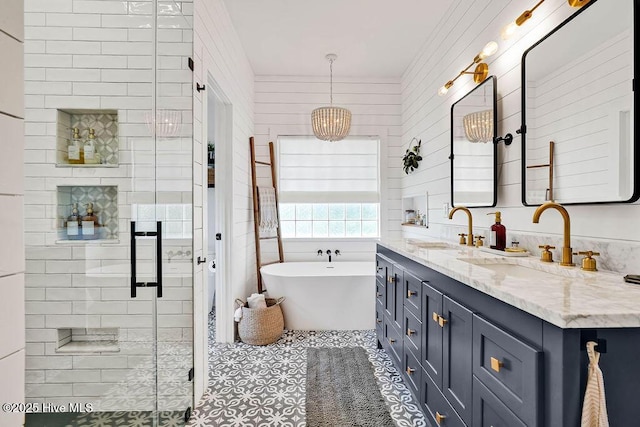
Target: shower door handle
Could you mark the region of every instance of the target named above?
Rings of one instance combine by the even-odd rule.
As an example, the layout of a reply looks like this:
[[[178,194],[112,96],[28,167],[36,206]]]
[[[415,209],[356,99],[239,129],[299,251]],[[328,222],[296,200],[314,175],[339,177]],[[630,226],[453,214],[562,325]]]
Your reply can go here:
[[[156,232],[142,232],[136,231],[136,222],[131,220],[131,297],[134,298],[137,296],[137,287],[156,287],[158,298],[162,297],[162,221],[156,221]],[[137,282],[136,266],[137,262],[136,243],[136,237],[156,237],[156,273],[157,277],[156,282]]]

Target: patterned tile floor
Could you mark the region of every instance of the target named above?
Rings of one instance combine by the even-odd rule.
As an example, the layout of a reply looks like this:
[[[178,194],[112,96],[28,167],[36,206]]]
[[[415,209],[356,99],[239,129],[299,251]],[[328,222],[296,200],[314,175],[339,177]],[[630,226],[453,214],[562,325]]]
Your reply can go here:
[[[250,346],[242,343],[228,344],[214,344],[214,323],[210,318],[210,340],[209,357],[210,369],[209,389],[197,406],[187,426],[194,427],[243,427],[264,426],[305,427],[306,348],[320,346],[362,346],[367,351],[382,393],[396,426],[403,427],[420,427],[428,425],[419,406],[412,397],[386,353],[376,348],[375,331],[286,331],[276,343],[266,346]]]

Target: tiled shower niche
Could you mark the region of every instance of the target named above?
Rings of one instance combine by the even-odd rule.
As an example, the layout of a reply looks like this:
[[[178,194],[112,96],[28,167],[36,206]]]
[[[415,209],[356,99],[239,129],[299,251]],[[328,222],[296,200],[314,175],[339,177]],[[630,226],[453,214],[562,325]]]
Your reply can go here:
[[[116,110],[59,110],[57,112],[57,125],[56,134],[57,146],[56,163],[58,167],[117,167],[119,162],[119,139],[118,114]],[[91,129],[95,129],[95,151],[101,162],[92,164],[81,163],[71,164],[68,158],[68,147],[73,135],[73,128],[78,128],[82,146],[87,140]]]
[[[63,241],[79,241],[114,240],[118,238],[118,219],[117,186],[57,186],[57,218],[58,240]],[[68,219],[72,212],[73,206],[76,202],[80,217],[87,215],[87,206],[91,202],[93,206],[93,210],[98,219],[99,226],[95,228],[93,234],[84,233],[81,226],[76,234],[70,233],[67,224]]]

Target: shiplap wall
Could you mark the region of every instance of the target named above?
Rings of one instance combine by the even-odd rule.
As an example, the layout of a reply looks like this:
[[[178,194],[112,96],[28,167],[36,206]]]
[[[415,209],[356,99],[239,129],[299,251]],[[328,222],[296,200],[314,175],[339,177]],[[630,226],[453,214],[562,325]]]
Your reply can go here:
[[[510,40],[502,41],[499,35],[500,29],[519,15],[528,5],[516,0],[470,1],[459,0],[452,3],[444,17],[434,28],[427,41],[402,77],[402,139],[407,140],[416,135],[422,138],[425,159],[418,170],[401,181],[403,194],[414,193],[416,188],[426,186],[430,195],[430,228],[419,234],[453,240],[457,232],[466,232],[466,215],[456,215],[453,220],[445,219],[443,205],[450,200],[449,146],[450,142],[450,106],[475,86],[470,76],[464,76],[457,80],[446,96],[438,97],[437,90],[470,62],[490,39],[499,42],[499,51],[488,59],[490,74],[497,76],[498,108],[498,134],[503,135],[510,131],[514,136],[514,143],[506,148],[502,143],[498,148],[498,197],[497,208],[473,210],[475,231],[486,233],[495,218],[486,214],[497,209],[501,211],[503,223],[506,227],[508,244],[515,235],[522,244],[526,236],[544,235],[549,243],[561,247],[562,221],[559,214],[545,213],[538,224],[532,224],[533,207],[524,207],[521,203],[521,139],[514,131],[520,127],[521,93],[521,56],[525,50],[575,11],[563,0],[546,0]],[[640,210],[639,204],[570,206],[568,210],[571,216],[571,233],[574,238],[574,249],[589,250],[588,245],[602,244],[610,251],[615,251],[616,245],[635,254],[624,265],[618,264],[619,268],[632,267],[640,255],[637,243],[640,239],[640,228],[635,226]],[[404,237],[416,236],[417,232],[403,232]]]
[[[25,381],[25,335],[24,274],[25,270],[23,228],[24,173],[23,168],[24,124],[23,43],[24,39],[23,20],[23,2],[19,0],[3,0],[0,15],[0,50],[3,60],[0,65],[0,149],[0,229],[3,239],[0,250],[0,342],[0,401],[4,403],[22,403],[25,399],[24,385]],[[19,412],[1,411],[0,416],[0,426],[16,426],[24,424],[24,414]]]
[[[381,234],[387,237],[400,237],[400,188],[402,171],[390,165],[401,162],[397,154],[402,146],[400,112],[400,85],[398,79],[350,78],[334,76],[333,90],[334,104],[348,108],[352,113],[351,136],[376,136],[380,138],[381,176]],[[282,76],[255,76],[255,125],[257,158],[268,161],[268,141],[277,142],[278,135],[313,135],[310,116],[313,109],[329,103],[329,77]],[[317,257],[317,250],[339,249],[343,255],[337,260],[374,260],[375,240],[333,239],[289,239],[284,241],[285,260],[290,261],[306,261],[327,260],[326,254],[323,258]],[[258,171],[260,182],[269,181],[269,168],[262,168]],[[264,247],[267,262],[273,256],[274,247]]]

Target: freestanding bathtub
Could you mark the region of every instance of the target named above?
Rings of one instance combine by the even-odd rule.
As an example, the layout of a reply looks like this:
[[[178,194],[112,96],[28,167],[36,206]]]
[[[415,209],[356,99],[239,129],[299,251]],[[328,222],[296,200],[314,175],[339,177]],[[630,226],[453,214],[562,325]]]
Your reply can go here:
[[[362,330],[375,328],[375,262],[290,262],[273,264],[262,267],[260,271],[269,296],[274,298],[285,297],[282,307],[284,316],[285,328],[289,330]]]

